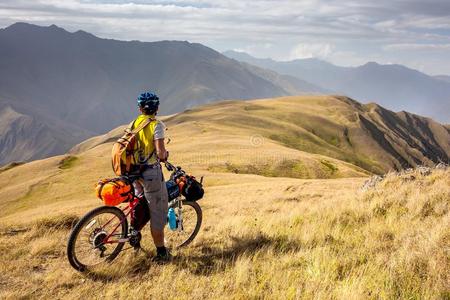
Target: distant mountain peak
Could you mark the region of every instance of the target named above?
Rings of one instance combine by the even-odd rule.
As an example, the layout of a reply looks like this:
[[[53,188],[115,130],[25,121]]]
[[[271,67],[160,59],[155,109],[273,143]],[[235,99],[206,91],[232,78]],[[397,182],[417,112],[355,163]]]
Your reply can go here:
[[[71,34],[71,33],[65,30],[65,29],[54,24],[48,26],[44,26],[26,23],[27,22],[17,22],[1,30],[11,35],[26,34],[26,35],[35,34]]]
[[[401,64],[382,64],[372,61],[359,66],[340,66],[315,58],[279,62],[273,60],[259,59],[244,53],[232,51],[227,51],[223,53],[231,58],[271,70],[284,75],[289,75],[342,95],[346,95],[364,102],[374,101],[390,109],[397,110],[405,110],[435,118],[442,122],[448,122],[450,116],[449,112],[450,96],[450,76],[431,76]]]
[[[225,55],[231,54],[230,55],[234,54],[244,56],[251,58],[253,58],[253,56],[252,56],[246,52],[245,51],[233,50],[227,50],[221,53]]]
[[[40,27],[40,26],[32,24],[31,24],[24,22],[18,22],[11,24],[12,25],[6,27],[5,29],[10,29],[21,28],[25,28],[25,27],[29,28],[36,27]]]
[[[33,29],[38,27],[39,26],[29,24],[24,22],[16,22],[16,23],[1,29],[1,31],[10,32],[15,32],[24,30],[28,30]]]
[[[73,33],[76,35],[88,37],[92,37],[97,38],[96,36],[90,33],[83,30],[79,30]]]
[[[69,32],[65,30],[65,29],[54,24],[51,25],[46,27],[49,29],[54,31]],[[45,26],[42,27],[45,28]]]
[[[309,58],[302,58],[287,60],[277,60],[270,58],[257,58],[244,51],[229,50],[222,52],[222,54],[233,59],[261,66],[261,63],[272,64],[302,64],[310,64],[319,65],[323,67],[327,67],[331,66],[333,67],[334,65],[324,60],[315,57]]]
[[[14,118],[18,118],[22,116],[24,116],[23,115],[14,110],[11,106],[8,105],[1,109],[0,110],[0,119],[11,118],[16,119]]]
[[[321,59],[315,57],[311,57],[309,58],[299,58],[291,60],[288,61],[293,62],[300,61],[305,62],[314,62],[327,63],[329,63]]]
[[[27,29],[27,30],[34,29],[43,29],[60,30],[64,31],[66,30],[54,24],[48,26],[44,26],[33,24],[28,23],[24,22],[17,22],[13,24],[5,28],[5,29],[9,30],[13,30],[22,29],[20,30]]]
[[[237,60],[244,61],[250,63],[251,63],[252,60],[258,60],[268,62],[276,63],[276,61],[270,58],[258,58],[254,57],[248,53],[244,51],[232,50],[228,50],[223,52],[222,53],[222,54],[230,58]]]
[[[374,61],[370,61],[366,63],[362,66],[380,66],[382,65]]]

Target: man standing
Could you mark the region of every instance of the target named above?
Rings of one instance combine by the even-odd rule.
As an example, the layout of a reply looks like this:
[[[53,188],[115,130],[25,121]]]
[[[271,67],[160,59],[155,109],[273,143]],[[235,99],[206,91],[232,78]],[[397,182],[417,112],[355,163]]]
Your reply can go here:
[[[150,225],[152,237],[157,250],[157,254],[154,260],[163,261],[170,259],[170,254],[164,244],[164,228],[167,222],[168,202],[168,195],[160,163],[167,160],[168,153],[165,148],[164,137],[165,125],[160,121],[155,119],[159,106],[159,97],[154,93],[149,91],[139,95],[137,101],[141,114],[133,123],[132,128],[135,128],[150,118],[151,122],[136,134],[136,141],[134,151],[135,160],[141,166],[140,171],[143,178],[143,185],[145,197],[147,199],[150,211]]]

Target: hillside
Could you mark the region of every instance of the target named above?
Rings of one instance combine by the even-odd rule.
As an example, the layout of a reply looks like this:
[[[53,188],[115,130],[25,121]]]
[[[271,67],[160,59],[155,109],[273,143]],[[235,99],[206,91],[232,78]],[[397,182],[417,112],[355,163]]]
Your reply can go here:
[[[228,101],[208,105],[163,118],[169,129],[167,133],[171,140],[168,145],[172,161],[182,165],[193,172],[200,172],[216,178],[231,176],[226,174],[251,174],[269,177],[285,177],[311,179],[324,178],[342,178],[367,176],[371,172],[382,173],[395,168],[414,166],[419,161],[430,164],[439,157],[445,161],[449,160],[449,131],[433,121],[406,113],[395,114],[376,105],[362,105],[348,98],[319,96],[304,96],[248,101]],[[0,178],[4,184],[1,192],[4,199],[0,204],[3,214],[7,215],[17,208],[22,208],[33,215],[38,215],[45,197],[32,201],[33,195],[46,195],[56,189],[61,196],[54,196],[61,201],[74,197],[74,205],[83,199],[86,194],[63,188],[67,184],[81,185],[89,193],[92,182],[103,176],[112,176],[110,165],[110,153],[112,142],[123,133],[123,126],[103,135],[91,138],[73,148],[69,153],[73,158],[63,162],[63,155],[18,166],[0,173]],[[65,164],[79,166],[72,171],[64,171]]]
[[[301,94],[320,91],[320,89],[297,79],[287,76],[280,76],[260,69],[256,70],[235,61],[201,44],[178,41],[145,42],[102,39],[83,31],[69,32],[55,25],[44,27],[23,23],[16,23],[0,31],[0,109],[8,107],[41,123],[46,123],[49,118],[61,124],[79,128],[94,135],[103,133],[126,122],[134,116],[137,110],[135,98],[140,91],[151,89],[156,91],[163,104],[160,113],[167,114],[178,112],[193,106],[224,99],[246,99]],[[27,160],[31,157],[40,158],[55,154],[55,152],[29,148],[22,156],[17,151],[13,159]],[[69,138],[63,141],[57,154],[62,154],[81,139],[74,140]],[[0,130],[9,132],[11,136],[20,140],[19,132],[14,132],[14,127],[0,127]],[[22,147],[11,143],[3,151],[8,153]],[[1,155],[0,162],[8,162],[12,158]],[[67,133],[63,130],[54,134],[65,137]],[[53,132],[58,130],[61,126],[53,126]]]
[[[19,113],[9,106],[0,108],[0,166],[10,162],[27,161],[60,154],[65,152],[75,144],[80,142],[93,134],[79,128],[69,126],[61,122],[54,122],[46,119]]]
[[[391,173],[375,187],[364,192],[360,189],[367,178],[367,171],[338,159],[295,149],[308,147],[309,151],[326,152],[330,155],[350,155],[380,157],[394,163],[395,159],[376,142],[370,133],[387,130],[396,119],[395,132],[376,135],[385,137],[384,147],[395,134],[398,140],[394,147],[406,141],[402,136],[408,133],[410,146],[398,155],[420,153],[413,147],[417,137],[430,140],[427,149],[433,149],[443,137],[438,136],[441,126],[427,119],[406,113],[395,114],[375,105],[362,105],[348,98],[311,96],[249,101],[227,101],[201,107],[164,118],[171,141],[168,145],[172,162],[180,164],[189,172],[197,176],[205,176],[205,197],[199,202],[203,210],[203,224],[199,235],[190,247],[172,253],[176,256],[170,264],[161,266],[150,263],[154,252],[148,228],[144,229],[143,251],[136,254],[130,251],[123,252],[111,266],[106,265],[89,274],[80,274],[72,270],[66,259],[65,248],[70,228],[78,218],[101,203],[94,195],[94,185],[99,179],[113,176],[110,164],[111,143],[124,129],[119,127],[107,134],[89,139],[73,148],[70,155],[58,156],[0,169],[0,252],[0,298],[130,298],[146,299],[154,297],[165,299],[220,298],[257,298],[264,295],[282,299],[323,297],[340,299],[357,298],[444,298],[448,296],[447,288],[449,263],[445,252],[450,244],[448,229],[449,224],[450,173],[448,169],[436,170],[426,176],[419,172],[410,172],[400,176]],[[381,161],[367,161],[370,167],[389,167]],[[348,129],[343,137],[338,135],[344,126]],[[333,179],[300,179],[292,177]]]
[[[384,65],[372,62],[356,67],[340,67],[327,62],[316,59],[302,59],[281,62],[268,59],[261,59],[255,58],[245,53],[230,51],[223,53],[234,59],[272,70],[279,73],[293,76],[319,86],[333,91],[337,94],[345,95],[364,102],[375,102],[391,110],[400,111],[404,110],[432,118],[441,122],[450,122],[450,84],[446,76],[433,77],[401,65],[390,64]]]
[[[304,96],[246,101],[226,101],[200,107],[163,118],[169,129],[167,133],[171,140],[168,146],[172,161],[182,165],[193,172],[204,174],[220,183],[235,175],[275,177],[315,179],[364,177],[372,173],[379,173],[423,164],[430,165],[439,160],[448,161],[450,154],[450,131],[434,121],[404,112],[395,113],[374,104],[364,105],[345,97],[320,96]],[[46,195],[52,194],[55,207],[61,202],[71,198],[75,207],[91,193],[91,184],[102,177],[112,176],[110,165],[111,144],[122,134],[124,127],[119,127],[104,135],[91,138],[77,145],[70,152],[68,161],[63,155],[14,167],[5,171],[0,169],[0,179],[4,184],[0,191],[4,199],[0,204],[0,210],[10,220],[18,216],[13,212],[19,208],[19,215],[26,212],[31,216],[39,216],[47,199]],[[71,185],[84,187],[82,192],[66,188]],[[66,165],[72,171],[65,171]]]
[[[90,274],[82,275],[71,269],[64,255],[66,241],[71,225],[88,210],[101,204],[93,195],[93,184],[100,178],[110,176],[109,144],[102,144],[69,158],[60,156],[21,165],[0,173],[1,186],[0,247],[2,254],[0,261],[0,298],[129,298],[146,299],[155,297],[163,299],[222,298],[257,298],[263,295],[281,299],[308,299],[316,297],[343,299],[412,298],[417,299],[444,298],[448,296],[448,270],[450,266],[446,254],[450,241],[448,230],[449,224],[450,174],[448,170],[438,170],[428,176],[412,173],[405,177],[390,175],[374,189],[364,192],[360,190],[365,178],[326,179],[322,180],[266,177],[255,175],[210,172],[198,169],[194,171],[195,176],[205,175],[206,195],[200,202],[204,213],[202,229],[193,244],[185,250],[174,252],[175,258],[169,265],[159,266],[151,263],[150,258],[154,253],[148,228],[143,231],[145,252],[135,253],[126,251],[119,256],[112,266],[107,265]],[[203,142],[185,135],[184,143],[190,142],[192,152]],[[229,144],[229,137],[220,135],[215,138],[218,146]],[[174,159],[181,156],[179,143],[170,148]],[[202,166],[193,159],[182,163]],[[217,161],[229,158],[217,156]],[[169,289],[166,282],[173,283]]]
[[[174,157],[180,161],[193,161],[211,170],[224,170],[240,173],[251,173],[269,176],[275,170],[290,177],[309,178],[347,177],[352,165],[357,166],[370,172],[381,173],[394,169],[401,169],[422,164],[430,165],[441,160],[447,162],[450,156],[450,133],[444,126],[429,119],[405,112],[395,113],[375,104],[363,105],[349,98],[336,96],[304,96],[248,101],[227,101],[200,107],[166,118],[170,135],[181,156]],[[117,129],[106,135],[94,138],[74,148],[72,153],[77,153],[77,149],[85,150],[105,142],[112,142],[123,132]],[[187,135],[194,141],[196,151],[192,151],[191,142],[183,143]],[[221,136],[221,143],[215,142],[216,136]],[[343,160],[350,164],[342,165]]]

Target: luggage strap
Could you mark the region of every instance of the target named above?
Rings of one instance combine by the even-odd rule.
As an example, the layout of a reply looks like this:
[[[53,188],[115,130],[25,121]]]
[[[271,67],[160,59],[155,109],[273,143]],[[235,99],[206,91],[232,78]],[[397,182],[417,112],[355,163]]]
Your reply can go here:
[[[125,132],[130,133],[133,135],[135,135],[142,130],[153,121],[157,119],[153,118],[148,118],[147,120],[143,122],[137,127],[132,130],[131,129],[134,124],[135,121],[134,121],[130,124],[129,128],[125,129]],[[126,157],[125,168],[127,171],[128,172],[130,170],[131,166],[131,156],[127,155]],[[148,160],[150,157],[147,159]]]

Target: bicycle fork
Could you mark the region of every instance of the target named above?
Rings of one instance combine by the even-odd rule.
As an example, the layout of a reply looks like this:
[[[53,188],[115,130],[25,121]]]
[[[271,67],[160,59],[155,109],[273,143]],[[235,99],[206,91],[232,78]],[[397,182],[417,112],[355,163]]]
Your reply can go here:
[[[182,210],[182,203],[181,199],[178,199],[178,205],[177,209],[178,213],[178,220],[177,229],[180,233],[183,229],[183,225]]]
[[[169,208],[172,207],[176,210],[177,220],[177,228],[173,231],[183,231],[183,223],[182,206],[182,202],[181,197],[179,197],[169,202]]]

